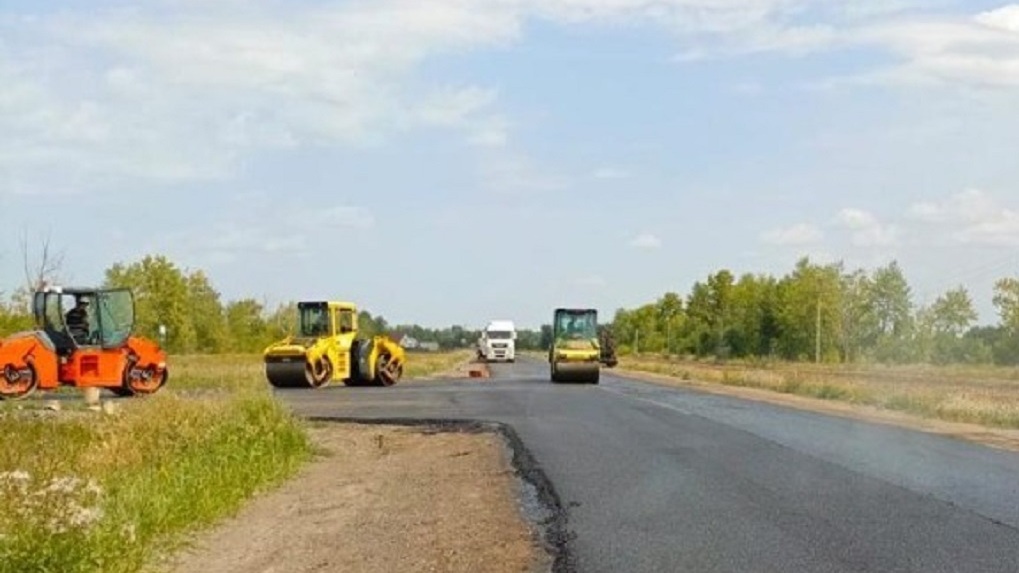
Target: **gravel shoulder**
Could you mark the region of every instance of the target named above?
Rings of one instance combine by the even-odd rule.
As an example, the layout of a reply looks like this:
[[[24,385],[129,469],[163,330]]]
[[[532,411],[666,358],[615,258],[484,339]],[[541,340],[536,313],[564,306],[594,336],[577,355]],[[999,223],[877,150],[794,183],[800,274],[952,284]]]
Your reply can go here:
[[[197,536],[191,546],[155,567],[152,571],[246,573],[334,571],[359,572],[489,571],[496,572],[548,571],[551,562],[540,546],[539,532],[527,523],[520,508],[517,480],[510,462],[511,454],[498,434],[486,432],[431,432],[422,427],[328,423],[312,427],[312,438],[322,453],[296,477],[276,490],[252,500],[238,515]]]

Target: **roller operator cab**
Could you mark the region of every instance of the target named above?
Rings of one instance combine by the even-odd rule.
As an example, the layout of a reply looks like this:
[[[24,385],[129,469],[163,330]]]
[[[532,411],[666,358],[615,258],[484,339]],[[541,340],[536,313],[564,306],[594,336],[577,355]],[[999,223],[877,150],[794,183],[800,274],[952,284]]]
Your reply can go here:
[[[552,328],[552,343],[549,350],[550,374],[552,382],[580,382],[599,383],[602,354],[599,338],[597,315],[596,309],[587,309],[557,308],[554,313]]]
[[[479,358],[487,362],[496,362],[500,361],[515,362],[515,343],[517,336],[514,322],[506,320],[495,320],[490,322],[482,332],[479,340],[478,349]]]
[[[18,399],[27,397],[37,390],[52,390],[62,386],[106,388],[118,395],[152,394],[161,389],[168,379],[166,355],[156,342],[134,335],[135,315],[133,292],[125,288],[67,288],[47,286],[34,293],[33,302],[34,330],[13,334],[0,341],[0,399]]]
[[[297,304],[296,333],[268,346],[263,353],[266,378],[272,386],[282,388],[321,388],[333,382],[341,382],[348,386],[372,385],[389,386],[396,384],[402,376],[406,358],[403,348],[387,336],[362,337],[359,331],[357,307],[353,303],[337,301],[304,301]]]

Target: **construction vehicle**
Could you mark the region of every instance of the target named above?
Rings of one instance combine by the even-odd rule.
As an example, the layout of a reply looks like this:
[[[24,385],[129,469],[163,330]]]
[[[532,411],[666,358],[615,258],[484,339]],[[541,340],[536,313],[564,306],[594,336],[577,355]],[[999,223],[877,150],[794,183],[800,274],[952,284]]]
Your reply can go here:
[[[610,368],[614,368],[618,363],[614,333],[610,325],[599,325],[598,330],[600,350],[601,351],[600,362],[604,365]]]
[[[552,382],[584,382],[596,384],[599,382],[602,356],[599,338],[596,310],[587,308],[557,308],[554,312],[552,327],[552,341],[549,351],[550,374]]]
[[[33,311],[35,330],[15,333],[0,341],[0,399],[13,400],[26,398],[38,390],[54,390],[61,386],[84,388],[105,388],[120,396],[152,394],[160,390],[169,379],[165,353],[156,342],[134,335],[135,320],[133,292],[126,288],[64,288],[56,286],[43,286],[33,294]]]
[[[370,338],[359,338],[357,306],[349,302],[327,301],[304,301],[297,304],[297,332],[267,347],[264,351],[265,374],[269,383],[276,388],[322,388],[335,381],[341,381],[348,386],[391,386],[401,379],[406,360],[405,349],[385,335],[377,335]]]

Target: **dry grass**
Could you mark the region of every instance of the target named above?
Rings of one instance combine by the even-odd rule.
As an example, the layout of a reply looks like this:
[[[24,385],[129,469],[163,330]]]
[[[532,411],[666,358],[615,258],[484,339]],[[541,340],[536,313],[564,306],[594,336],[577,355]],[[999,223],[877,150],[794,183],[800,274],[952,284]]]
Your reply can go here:
[[[886,366],[836,366],[788,363],[753,364],[747,363],[719,364],[648,356],[636,357],[621,357],[619,368],[666,375],[680,379],[767,390],[777,392],[879,407],[947,421],[974,423],[992,427],[1019,428],[1019,369],[982,366],[974,367]]]
[[[190,390],[203,389],[231,390],[229,391],[263,389],[269,386],[264,377],[262,357],[258,354],[240,354],[238,355],[191,355],[171,357],[172,377],[168,385],[173,388]],[[410,381],[446,372],[471,359],[473,352],[469,350],[436,352],[408,352],[403,381]]]
[[[476,355],[472,349],[429,353],[408,353],[405,371],[405,377],[409,380],[421,379],[426,377],[439,375],[450,372],[460,365],[469,361]]]

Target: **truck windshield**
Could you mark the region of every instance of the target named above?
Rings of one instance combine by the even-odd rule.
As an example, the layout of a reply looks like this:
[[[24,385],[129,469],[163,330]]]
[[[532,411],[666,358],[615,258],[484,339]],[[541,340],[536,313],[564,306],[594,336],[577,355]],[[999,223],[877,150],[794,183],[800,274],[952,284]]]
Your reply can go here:
[[[487,335],[489,339],[498,340],[507,340],[512,338],[512,333],[508,331],[488,331]]]

